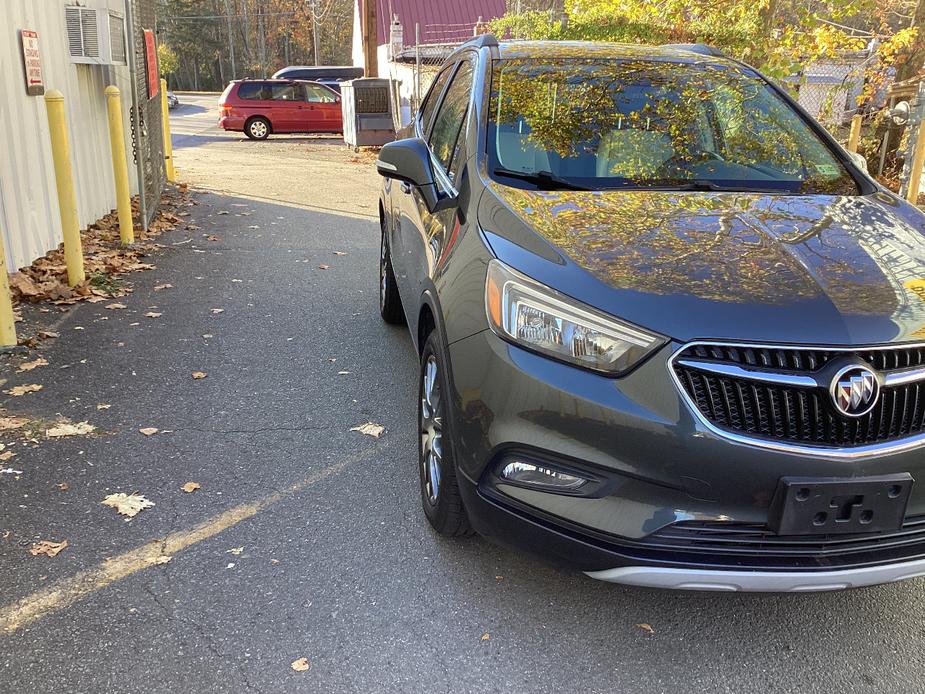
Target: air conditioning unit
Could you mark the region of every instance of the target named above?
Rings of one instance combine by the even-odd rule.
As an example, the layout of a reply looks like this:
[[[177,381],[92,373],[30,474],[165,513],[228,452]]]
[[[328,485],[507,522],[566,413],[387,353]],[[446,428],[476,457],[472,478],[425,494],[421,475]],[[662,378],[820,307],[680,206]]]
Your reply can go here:
[[[107,65],[112,64],[126,64],[127,42],[125,32],[125,20],[123,14],[104,8],[87,7],[83,5],[65,5],[65,23],[67,34],[67,40],[71,61],[75,63]]]

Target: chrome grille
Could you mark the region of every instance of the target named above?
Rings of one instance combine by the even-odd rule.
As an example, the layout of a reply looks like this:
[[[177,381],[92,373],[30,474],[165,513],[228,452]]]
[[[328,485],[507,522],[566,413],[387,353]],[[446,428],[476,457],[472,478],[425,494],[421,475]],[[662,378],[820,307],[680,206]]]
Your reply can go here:
[[[758,347],[729,344],[695,343],[685,347],[673,357],[671,366],[682,389],[691,403],[710,424],[721,430],[756,439],[816,447],[849,448],[899,440],[925,433],[925,346],[917,345],[882,348],[834,349],[783,347]],[[834,407],[822,375],[833,360],[861,360],[881,375],[883,384],[878,401],[869,413],[859,417],[844,416]]]

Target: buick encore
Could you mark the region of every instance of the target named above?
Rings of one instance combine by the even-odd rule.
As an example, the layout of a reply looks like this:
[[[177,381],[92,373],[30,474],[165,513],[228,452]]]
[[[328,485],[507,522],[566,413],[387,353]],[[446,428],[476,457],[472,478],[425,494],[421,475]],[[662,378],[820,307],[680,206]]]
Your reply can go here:
[[[641,47],[588,43],[500,42],[485,35],[459,47],[441,68],[404,138],[382,147],[376,166],[381,176],[380,311],[386,322],[407,323],[420,359],[418,410],[420,489],[425,514],[438,534],[478,534],[570,565],[598,579],[643,586],[722,590],[793,591],[840,589],[925,575],[925,214],[885,189],[780,87],[751,68],[704,46]]]

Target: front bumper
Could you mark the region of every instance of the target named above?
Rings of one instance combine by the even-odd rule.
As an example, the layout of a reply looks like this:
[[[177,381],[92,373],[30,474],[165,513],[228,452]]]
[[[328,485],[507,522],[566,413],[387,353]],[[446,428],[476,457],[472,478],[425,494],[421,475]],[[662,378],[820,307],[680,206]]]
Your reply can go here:
[[[668,373],[667,359],[677,345],[669,345],[623,379],[610,379],[529,353],[485,331],[450,345],[449,360],[453,384],[452,436],[464,501],[475,529],[485,536],[591,572],[594,577],[641,585],[760,590],[828,589],[896,580],[925,573],[925,523],[904,529],[900,537],[874,542],[866,536],[830,545],[823,537],[809,547],[796,543],[748,540],[738,544],[702,541],[696,526],[753,529],[767,527],[771,500],[781,476],[848,478],[906,472],[925,480],[925,457],[920,449],[856,460],[827,459],[733,443],[705,429],[687,406]],[[606,496],[586,497],[550,493],[504,483],[493,472],[499,460],[513,450],[582,468],[609,480]],[[925,515],[925,485],[919,486],[908,501],[907,518]],[[666,529],[691,531],[665,537]]]

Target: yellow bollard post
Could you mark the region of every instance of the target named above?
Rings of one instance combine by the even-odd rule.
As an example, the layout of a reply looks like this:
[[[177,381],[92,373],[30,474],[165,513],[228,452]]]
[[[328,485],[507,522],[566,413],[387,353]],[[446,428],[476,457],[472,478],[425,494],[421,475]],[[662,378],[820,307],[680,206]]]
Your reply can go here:
[[[169,121],[169,109],[167,99],[167,84],[166,79],[160,79],[162,114],[162,124],[164,155],[165,159],[167,180],[172,183],[176,181],[176,176],[172,154],[172,145]]]
[[[856,115],[852,118],[847,146],[847,150],[853,153],[857,152],[861,132],[862,120],[862,116]]]
[[[110,139],[120,236],[123,247],[134,243],[133,225],[123,124],[120,91],[116,86],[112,85],[104,89],[107,99]]]
[[[9,282],[5,259],[4,246],[2,235],[0,233],[0,347],[13,347],[17,345],[17,341]]]
[[[50,90],[45,96],[56,182],[69,286],[75,286],[85,280],[76,196],[74,186],[64,105],[64,95],[58,90]]]
[[[913,157],[907,193],[907,201],[916,204],[920,189],[923,167],[925,167],[925,119],[918,125],[918,132]]]

